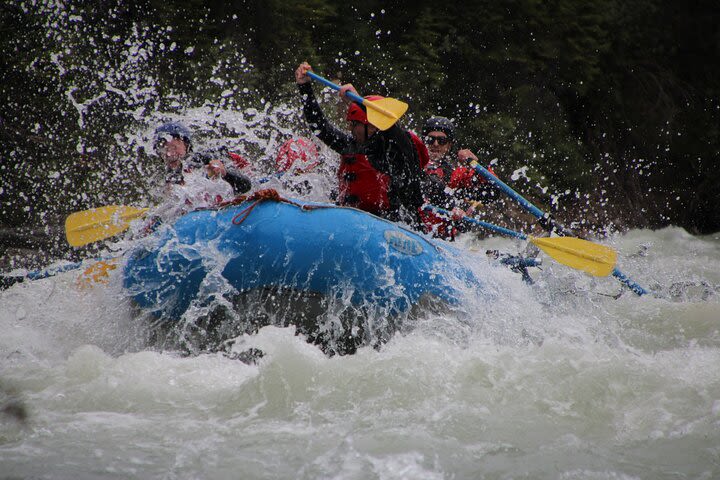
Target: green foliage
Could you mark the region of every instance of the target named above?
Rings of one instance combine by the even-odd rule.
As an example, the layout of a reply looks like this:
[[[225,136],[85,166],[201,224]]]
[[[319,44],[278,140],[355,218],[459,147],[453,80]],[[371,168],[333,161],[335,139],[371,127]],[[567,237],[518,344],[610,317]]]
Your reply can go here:
[[[563,195],[566,205],[589,197],[594,208],[627,225],[657,226],[675,222],[696,231],[720,230],[717,157],[720,143],[720,92],[717,61],[720,45],[713,2],[685,4],[655,0],[623,1],[532,0],[448,2],[368,0],[356,5],[326,0],[235,0],[202,2],[198,0],[119,2],[43,2],[9,3],[0,8],[3,82],[0,86],[2,214],[5,225],[39,224],[41,215],[61,215],[102,202],[140,198],[147,193],[141,179],[156,174],[133,135],[152,112],[173,113],[209,103],[232,109],[265,108],[266,104],[297,101],[292,72],[305,59],[322,75],[354,84],[361,93],[379,93],[407,100],[412,105],[405,124],[417,130],[426,116],[439,113],[456,119],[464,146],[475,150],[504,176],[524,167],[528,178],[514,186],[551,209]],[[49,197],[66,199],[37,210]],[[131,156],[141,160],[128,165],[124,161]]]

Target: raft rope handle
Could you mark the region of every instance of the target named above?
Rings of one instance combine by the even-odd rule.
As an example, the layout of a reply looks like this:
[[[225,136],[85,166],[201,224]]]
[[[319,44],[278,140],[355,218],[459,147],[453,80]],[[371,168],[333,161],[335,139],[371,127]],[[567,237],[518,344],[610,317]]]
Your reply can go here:
[[[238,225],[242,224],[256,206],[263,201],[271,200],[285,203],[299,207],[302,210],[308,211],[323,208],[329,208],[332,206],[318,205],[304,205],[280,196],[280,194],[274,189],[261,189],[249,195],[239,195],[230,200],[222,202],[213,207],[206,208],[216,210],[231,206],[237,205],[248,202],[253,202],[252,204],[235,215],[232,220],[233,225]]]
[[[238,225],[242,224],[256,206],[261,202],[267,200],[282,201],[282,198],[275,189],[263,189],[254,193],[242,200],[242,202],[249,201],[254,202],[249,206],[241,211],[233,217],[232,222],[234,225]],[[239,200],[238,196],[233,200]]]

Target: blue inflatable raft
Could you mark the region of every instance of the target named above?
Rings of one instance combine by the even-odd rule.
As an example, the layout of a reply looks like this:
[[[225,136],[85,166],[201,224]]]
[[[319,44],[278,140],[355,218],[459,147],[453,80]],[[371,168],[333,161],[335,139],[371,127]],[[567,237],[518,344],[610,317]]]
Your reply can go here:
[[[266,200],[255,203],[247,202],[215,210],[194,211],[183,216],[170,228],[164,227],[131,254],[124,267],[123,283],[138,305],[162,318],[179,319],[193,302],[199,302],[218,282],[236,293],[264,289],[290,290],[331,297],[357,305],[373,305],[381,307],[389,314],[404,312],[425,298],[438,299],[452,304],[460,297],[459,289],[470,287],[479,293],[482,289],[481,282],[463,264],[461,254],[443,242],[435,242],[393,223],[359,210],[326,204]]]

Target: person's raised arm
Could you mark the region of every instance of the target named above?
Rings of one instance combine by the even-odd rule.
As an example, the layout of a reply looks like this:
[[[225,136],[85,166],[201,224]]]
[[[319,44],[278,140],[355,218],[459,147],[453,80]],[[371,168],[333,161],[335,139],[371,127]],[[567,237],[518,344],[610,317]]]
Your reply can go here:
[[[352,139],[350,135],[332,125],[325,117],[316,99],[310,82],[311,78],[305,74],[312,68],[307,62],[302,62],[295,72],[295,80],[303,101],[303,112],[309,126],[320,140],[336,152],[343,152]]]

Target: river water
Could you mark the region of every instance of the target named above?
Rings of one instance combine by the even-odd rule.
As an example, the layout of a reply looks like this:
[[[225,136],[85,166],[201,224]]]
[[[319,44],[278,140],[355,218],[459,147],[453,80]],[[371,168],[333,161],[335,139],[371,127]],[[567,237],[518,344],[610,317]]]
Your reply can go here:
[[[0,293],[0,462],[0,478],[74,478],[411,479],[710,479],[720,477],[720,236],[698,238],[674,227],[658,231],[633,231],[607,241],[621,253],[620,269],[655,294],[639,297],[628,291],[614,299],[621,286],[611,278],[591,278],[546,259],[542,270],[534,269],[535,285],[526,286],[515,273],[495,268],[488,280],[501,295],[492,299],[470,292],[458,312],[425,317],[413,330],[395,336],[379,350],[365,346],[354,355],[329,357],[287,328],[267,327],[237,341],[266,353],[256,364],[247,364],[218,353],[185,356],[148,345],[143,325],[116,281],[84,288],[77,284],[79,271],[69,271],[50,278],[18,284]],[[517,250],[523,246],[505,238],[461,243],[464,248]],[[468,261],[487,270],[485,256],[469,254]]]
[[[268,327],[236,341],[239,348],[258,348],[266,355],[250,365],[217,352],[189,356],[161,349],[148,340],[147,324],[127,299],[116,270],[107,285],[78,283],[82,270],[71,270],[43,280],[27,281],[0,292],[0,478],[101,479],[569,479],[720,479],[720,236],[694,237],[675,227],[657,231],[636,230],[604,241],[620,251],[620,270],[654,293],[640,298],[625,290],[612,278],[591,278],[546,258],[542,270],[532,269],[535,285],[529,286],[510,270],[487,266],[486,247],[518,253],[525,246],[506,239],[460,240],[459,246],[468,250],[468,265],[481,275],[492,293],[468,291],[455,310],[423,316],[412,329],[397,335],[379,349],[363,347],[354,355],[329,357],[287,328]],[[261,101],[264,108],[240,108],[243,97],[256,95],[236,76],[253,68],[241,52],[227,69],[214,65],[211,81],[223,90],[220,100],[194,109],[184,106],[182,91],[162,94],[150,72],[153,59],[177,48],[170,31],[140,25],[125,39],[87,19],[84,9],[66,7],[64,2],[30,2],[21,9],[37,17],[38,27],[49,44],[45,70],[56,71],[57,89],[68,102],[56,108],[83,133],[75,149],[81,154],[95,151],[91,135],[105,129],[108,112],[142,126],[141,131],[115,135],[118,145],[97,167],[97,185],[124,185],[98,198],[102,205],[119,201],[109,193],[131,184],[120,177],[133,168],[146,178],[160,165],[135,163],[140,149],[152,151],[152,129],[169,118],[187,123],[206,147],[225,145],[264,165],[257,173],[273,172],[275,155],[286,137],[301,135],[300,105]],[[100,37],[113,38],[109,56],[81,54]],[[332,166],[325,168],[326,180],[313,183],[319,201],[326,198],[335,173]],[[78,174],[77,161],[50,173],[49,182]],[[65,183],[64,194],[85,197],[84,188]],[[27,212],[59,200],[48,196],[25,208]],[[30,181],[42,193],[35,170]],[[193,45],[178,47],[190,56]],[[30,54],[28,72],[38,60]],[[104,19],[112,26],[112,10]]]

